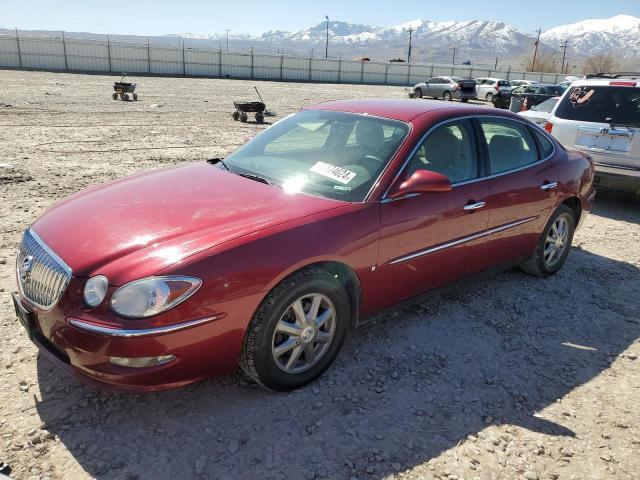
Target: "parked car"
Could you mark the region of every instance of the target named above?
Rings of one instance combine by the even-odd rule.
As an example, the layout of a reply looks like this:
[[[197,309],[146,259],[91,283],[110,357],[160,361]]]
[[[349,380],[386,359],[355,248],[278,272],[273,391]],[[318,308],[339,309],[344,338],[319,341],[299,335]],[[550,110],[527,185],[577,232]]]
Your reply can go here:
[[[575,81],[564,81],[557,84],[557,86],[563,90],[561,91],[564,91],[571,86],[571,84]]]
[[[493,101],[494,106],[498,108],[509,108],[512,97],[523,101],[522,105],[525,110],[555,96],[559,96],[563,93],[562,89],[555,85],[541,84],[525,85],[516,87],[510,90],[501,90],[494,96]]]
[[[516,87],[524,85],[532,85],[540,83],[540,82],[533,80],[509,80],[509,82],[512,87]]]
[[[494,97],[498,92],[511,89],[510,81],[497,78],[476,78],[475,81],[477,85],[476,92],[477,98],[486,100],[492,102]]]
[[[233,370],[239,362],[246,374],[268,388],[286,390],[304,385],[320,375],[334,360],[349,330],[376,313],[472,275],[517,265],[531,274],[544,277],[556,273],[568,258],[574,230],[594,203],[593,166],[587,155],[566,150],[542,129],[510,112],[429,101],[366,99],[327,102],[293,114],[265,130],[227,158],[160,169],[85,190],[53,206],[24,232],[17,259],[18,294],[12,295],[18,318],[41,351],[58,365],[93,384],[135,391],[174,387]]]
[[[414,85],[414,96],[417,98],[427,97],[440,98],[446,101],[450,101],[453,99],[458,99],[463,102],[476,98],[476,81],[464,79],[460,77],[435,77],[424,82]]]
[[[553,109],[559,100],[560,98],[559,96],[550,98],[538,104],[533,106],[528,110],[522,111],[518,114],[530,120],[544,128],[546,124]]]
[[[608,75],[604,74],[574,81],[564,94],[552,112],[545,128],[555,136],[561,144],[587,153],[594,159],[599,185],[640,194],[640,74],[624,74]]]

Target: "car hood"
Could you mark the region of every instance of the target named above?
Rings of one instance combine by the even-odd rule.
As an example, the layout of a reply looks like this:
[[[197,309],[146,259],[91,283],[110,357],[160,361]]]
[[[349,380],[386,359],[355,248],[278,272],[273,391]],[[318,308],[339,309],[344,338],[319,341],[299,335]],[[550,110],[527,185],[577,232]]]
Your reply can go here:
[[[292,220],[347,205],[343,202],[300,194],[287,194],[282,189],[239,176],[203,162],[137,175],[80,192],[55,205],[33,224],[32,228],[55,253],[63,259],[78,277],[87,277],[98,274],[105,274],[114,285],[152,274],[204,249]]]

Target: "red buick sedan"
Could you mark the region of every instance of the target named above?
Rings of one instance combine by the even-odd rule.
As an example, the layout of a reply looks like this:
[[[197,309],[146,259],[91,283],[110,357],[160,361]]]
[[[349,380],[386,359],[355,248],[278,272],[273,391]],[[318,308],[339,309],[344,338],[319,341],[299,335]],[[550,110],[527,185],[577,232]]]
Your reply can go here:
[[[268,388],[283,390],[302,386],[320,375],[334,360],[349,330],[373,314],[443,286],[483,272],[515,266],[540,277],[555,273],[567,259],[575,228],[594,202],[592,161],[582,153],[566,150],[541,128],[509,112],[430,101],[392,100],[331,101],[296,113],[271,126],[227,158],[147,172],[81,192],[53,206],[24,233],[17,259],[18,292],[14,297],[17,315],[40,350],[60,366],[95,384],[136,391],[174,387],[233,370],[239,364],[249,376]]]

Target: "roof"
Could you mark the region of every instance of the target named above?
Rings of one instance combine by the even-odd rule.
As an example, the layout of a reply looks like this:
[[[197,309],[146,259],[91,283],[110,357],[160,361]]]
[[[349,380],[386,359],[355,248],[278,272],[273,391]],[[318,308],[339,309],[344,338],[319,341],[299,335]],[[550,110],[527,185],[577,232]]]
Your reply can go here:
[[[462,109],[464,104],[461,105],[456,103],[430,100],[388,99],[355,99],[353,100],[343,100],[331,101],[315,105],[309,108],[309,110],[328,110],[370,115],[383,117],[408,122],[420,115],[429,112],[446,109]]]
[[[588,78],[586,79],[581,79],[573,81],[571,84],[572,87],[577,86],[614,86],[621,83],[626,84],[630,84],[635,82],[635,87],[640,87],[640,80],[621,78],[617,79],[613,78]]]

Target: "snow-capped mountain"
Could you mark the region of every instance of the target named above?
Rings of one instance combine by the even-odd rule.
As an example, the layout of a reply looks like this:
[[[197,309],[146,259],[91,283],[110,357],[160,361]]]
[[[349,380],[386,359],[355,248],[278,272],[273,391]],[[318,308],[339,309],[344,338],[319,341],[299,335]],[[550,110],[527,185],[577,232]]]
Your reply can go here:
[[[450,62],[453,58],[453,47],[456,47],[456,62],[470,60],[474,63],[501,61],[508,61],[531,54],[535,39],[529,34],[523,33],[513,26],[502,22],[482,20],[462,21],[432,21],[424,19],[418,19],[398,25],[382,27],[336,21],[329,21],[330,57],[344,56],[348,57],[365,56],[378,60],[387,60],[391,58],[406,58],[410,29],[413,41],[412,60],[418,61]],[[553,28],[542,34],[540,48],[543,53],[558,54],[561,41],[568,40],[570,46],[569,53],[575,57],[584,57],[594,53],[612,53],[621,57],[634,57],[640,55],[640,18],[627,15],[619,15],[608,19],[589,20]],[[259,35],[231,34],[232,45],[236,48],[254,48],[262,50],[283,51],[294,54],[309,54],[312,49],[316,49],[316,55],[323,51],[326,38],[326,22],[297,31],[268,31]],[[198,35],[183,34],[182,37],[197,40],[225,41],[224,34]]]
[[[628,15],[618,15],[608,19],[591,19],[567,25],[555,27],[541,34],[542,41],[557,48],[563,41],[568,41],[570,50],[582,56],[600,53],[610,53],[623,56],[636,55],[640,54],[640,18]]]

